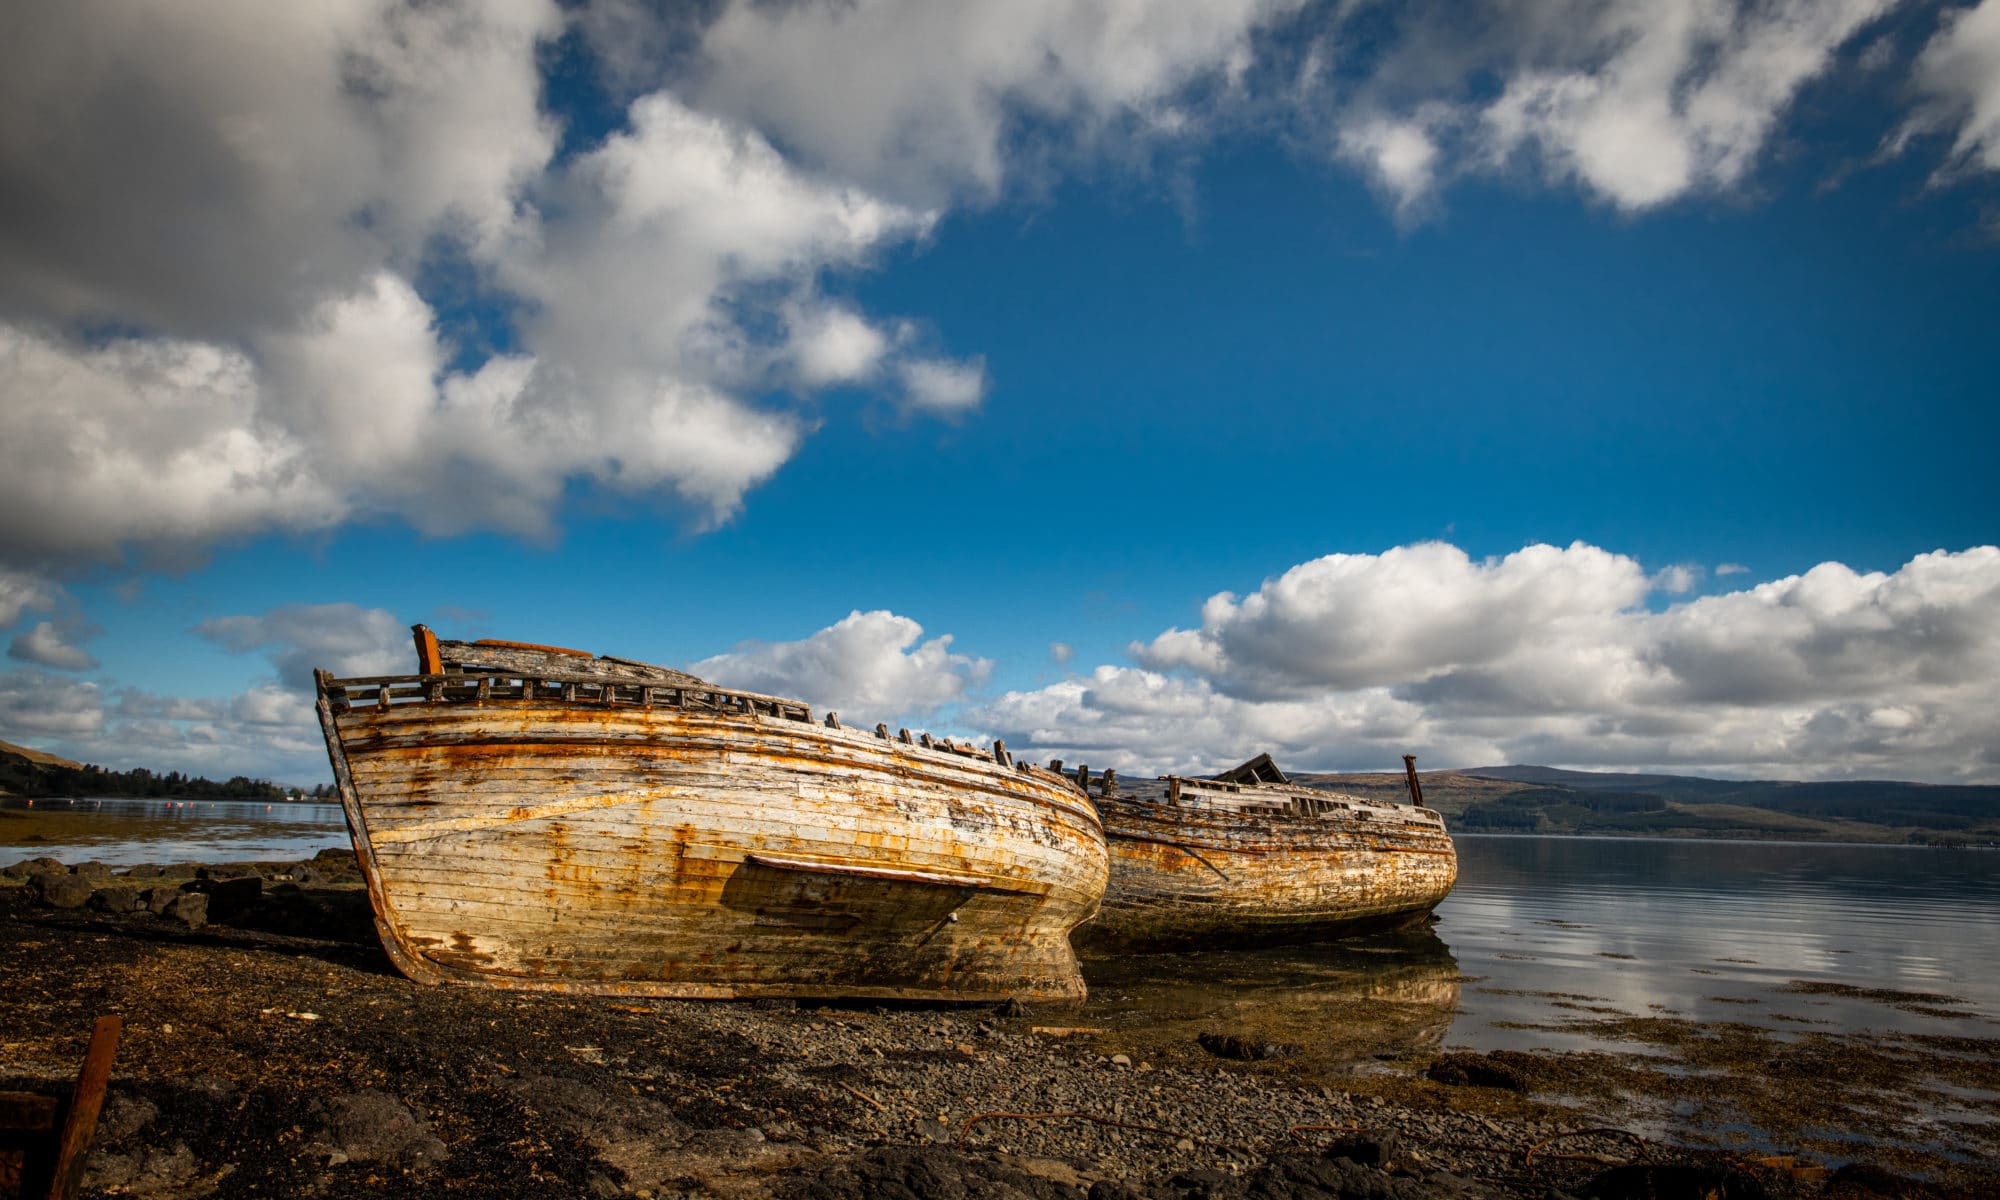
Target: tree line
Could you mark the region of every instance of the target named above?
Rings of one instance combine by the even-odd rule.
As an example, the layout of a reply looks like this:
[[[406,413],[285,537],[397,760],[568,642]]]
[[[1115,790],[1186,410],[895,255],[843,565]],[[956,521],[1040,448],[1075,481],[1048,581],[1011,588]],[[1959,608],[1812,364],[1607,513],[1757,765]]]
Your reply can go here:
[[[0,791],[23,797],[112,797],[253,800],[285,800],[290,793],[270,781],[238,775],[222,782],[174,771],[158,774],[146,768],[115,772],[91,763],[76,767],[34,762],[14,754],[0,754]]]

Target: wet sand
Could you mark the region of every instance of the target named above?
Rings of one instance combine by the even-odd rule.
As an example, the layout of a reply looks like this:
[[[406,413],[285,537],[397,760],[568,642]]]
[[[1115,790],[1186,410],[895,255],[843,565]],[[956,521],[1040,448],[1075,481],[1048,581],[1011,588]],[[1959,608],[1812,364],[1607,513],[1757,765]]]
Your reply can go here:
[[[262,864],[259,894],[197,928],[149,913],[46,908],[16,879],[0,893],[0,1084],[55,1089],[74,1069],[94,1016],[118,1011],[127,1023],[86,1188],[97,1195],[843,1196],[1066,1197],[1569,1195],[1626,1160],[1739,1166],[1755,1155],[1730,1133],[1745,1117],[1810,1161],[1859,1159],[1935,1181],[1899,1185],[1901,1195],[1981,1195],[2000,1150],[1980,1088],[2000,1075],[2000,1044],[1989,1038],[1856,1037],[1818,1029],[1787,1041],[1764,1030],[1578,1014],[1630,1053],[1452,1056],[1489,1087],[1427,1078],[1436,1044],[1347,1009],[1252,1028],[1231,1024],[1209,997],[1175,1017],[1150,1019],[1118,995],[1155,977],[1161,964],[1092,964],[1101,997],[1083,1011],[602,1000],[416,986],[395,973],[376,945],[362,892],[324,862],[303,887],[284,881],[285,864]],[[1660,1101],[1711,1107],[1715,1134],[1706,1148],[1638,1141],[1626,1119]],[[1395,1021],[1388,991],[1466,987],[1447,958],[1383,984],[1383,1020]],[[1765,1168],[1757,1174],[1773,1194],[1867,1195],[1850,1169],[1840,1190]],[[1358,1139],[1389,1158],[1374,1165],[1365,1146],[1329,1157],[1330,1144]],[[1204,1049],[1204,1031],[1238,1039]]]

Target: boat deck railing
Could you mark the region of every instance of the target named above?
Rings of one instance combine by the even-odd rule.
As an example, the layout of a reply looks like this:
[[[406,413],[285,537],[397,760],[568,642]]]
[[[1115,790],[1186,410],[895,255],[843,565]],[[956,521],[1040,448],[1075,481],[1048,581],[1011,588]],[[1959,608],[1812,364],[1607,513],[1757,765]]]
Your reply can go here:
[[[1442,824],[1442,819],[1433,810],[1410,804],[1366,800],[1342,793],[1321,793],[1307,787],[1259,784],[1244,785],[1214,780],[1194,780],[1169,775],[1167,796],[1169,805],[1271,815],[1316,816],[1339,814],[1348,819],[1398,821],[1423,825]]]
[[[807,722],[814,720],[809,706],[798,701],[726,689],[611,680],[581,676],[480,673],[335,679],[326,674],[319,683],[336,713],[371,707],[384,709],[407,704],[474,703],[493,701],[563,702],[608,707],[661,707],[756,715]]]
[[[318,685],[335,715],[361,710],[383,711],[404,706],[498,702],[566,703],[602,708],[663,708],[769,718],[824,726],[865,736],[861,730],[842,724],[836,711],[828,710],[818,722],[805,702],[706,685],[698,687],[663,683],[609,680],[599,677],[493,672],[338,678],[324,671],[316,672]],[[943,754],[989,762],[1027,774],[1050,774],[1041,768],[1014,757],[999,739],[986,748],[903,728],[891,733],[885,724],[876,724],[873,736]]]

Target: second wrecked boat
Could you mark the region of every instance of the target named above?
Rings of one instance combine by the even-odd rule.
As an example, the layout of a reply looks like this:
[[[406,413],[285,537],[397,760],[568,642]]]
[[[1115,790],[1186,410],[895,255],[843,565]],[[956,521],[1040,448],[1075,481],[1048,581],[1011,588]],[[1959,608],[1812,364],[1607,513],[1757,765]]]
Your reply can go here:
[[[1455,848],[1439,814],[1423,805],[1412,759],[1405,761],[1413,803],[1389,803],[1293,784],[1266,753],[1210,780],[1166,776],[1140,792],[1124,793],[1111,773],[1098,782],[1097,799],[1111,853],[1110,880],[1098,920],[1076,932],[1079,946],[1097,951],[1308,940],[1403,924],[1423,917],[1448,894],[1458,875]],[[1077,782],[1090,788],[1088,768],[1081,768]]]
[[[444,642],[417,626],[418,673],[344,680],[318,672],[318,707],[335,776],[387,954],[412,979],[577,992],[715,998],[747,996],[1079,1000],[1085,992],[1067,934],[1096,911],[1108,861],[1099,819],[1078,786],[1059,774],[1014,761],[1001,743],[977,749],[898,731],[845,728],[831,711],[818,720],[805,703],[728,689],[667,668],[531,644]]]

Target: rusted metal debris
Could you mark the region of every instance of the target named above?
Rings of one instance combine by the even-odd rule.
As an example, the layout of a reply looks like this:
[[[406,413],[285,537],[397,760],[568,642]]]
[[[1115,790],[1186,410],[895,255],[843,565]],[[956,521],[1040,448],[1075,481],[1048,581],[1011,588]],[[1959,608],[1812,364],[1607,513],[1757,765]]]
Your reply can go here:
[[[79,1073],[67,1102],[35,1093],[0,1092],[0,1196],[17,1196],[25,1200],[73,1200],[77,1196],[90,1143],[94,1136],[122,1026],[121,1017],[113,1015],[97,1018]]]
[[[334,772],[385,950],[415,980],[571,992],[710,998],[751,996],[1078,1000],[1085,994],[1067,933],[1095,912],[1108,872],[1103,830],[1094,808],[1068,779],[987,748],[820,722],[805,702],[727,689],[669,669],[531,644],[443,642],[417,626],[419,675],[350,679],[317,672],[318,706]]]
[[[1076,943],[1090,949],[1115,950],[1260,940],[1304,940],[1404,922],[1425,914],[1447,895],[1457,875],[1455,848],[1438,813],[1418,805],[1393,804],[1291,784],[1266,753],[1211,780],[1166,777],[1162,792],[1122,795],[1114,785],[1095,796],[1109,844],[1112,870],[1099,919],[1076,932]]]

